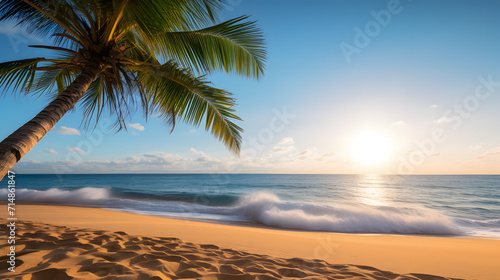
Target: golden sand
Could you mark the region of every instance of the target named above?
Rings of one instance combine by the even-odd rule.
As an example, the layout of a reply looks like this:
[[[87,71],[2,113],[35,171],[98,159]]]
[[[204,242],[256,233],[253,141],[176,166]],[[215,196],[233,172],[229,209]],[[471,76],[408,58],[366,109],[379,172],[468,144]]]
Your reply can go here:
[[[209,279],[376,279],[410,279],[431,280],[460,278],[465,279],[498,280],[500,273],[500,240],[491,239],[408,236],[334,234],[328,233],[295,231],[213,224],[118,212],[94,208],[41,205],[18,205],[17,239],[16,256],[18,261],[15,273],[7,271],[6,256],[8,249],[4,235],[0,241],[2,261],[0,265],[0,278],[5,279]]]

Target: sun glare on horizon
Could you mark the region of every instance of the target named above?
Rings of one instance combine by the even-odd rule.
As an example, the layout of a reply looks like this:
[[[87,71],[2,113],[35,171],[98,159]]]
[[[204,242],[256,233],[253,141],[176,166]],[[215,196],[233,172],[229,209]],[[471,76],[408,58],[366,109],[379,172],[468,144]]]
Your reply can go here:
[[[362,164],[371,165],[383,163],[387,161],[391,153],[391,142],[388,137],[380,133],[373,131],[366,131],[359,134],[352,140],[351,145],[351,151],[353,159],[357,162]]]

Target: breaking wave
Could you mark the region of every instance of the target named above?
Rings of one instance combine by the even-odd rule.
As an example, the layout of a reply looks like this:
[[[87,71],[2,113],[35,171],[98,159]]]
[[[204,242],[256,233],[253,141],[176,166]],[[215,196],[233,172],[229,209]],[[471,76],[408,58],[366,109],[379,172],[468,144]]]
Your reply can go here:
[[[462,219],[454,219],[435,210],[423,207],[397,206],[378,206],[362,204],[320,204],[307,202],[283,201],[274,194],[270,193],[254,193],[244,197],[232,198],[226,194],[210,196],[218,201],[215,206],[206,199],[201,199],[193,192],[190,197],[184,194],[182,201],[171,200],[172,195],[164,197],[141,195],[143,196],[124,195],[109,188],[84,187],[76,189],[57,189],[37,190],[17,189],[17,199],[23,201],[93,206],[122,211],[136,212],[144,214],[188,218],[202,219],[210,221],[242,221],[281,228],[304,230],[353,233],[419,234],[441,234],[445,235],[468,234],[478,235],[477,229],[486,230],[500,236],[500,220],[493,220],[477,221]],[[7,197],[7,189],[0,189],[0,196]],[[222,201],[228,201],[225,205]]]

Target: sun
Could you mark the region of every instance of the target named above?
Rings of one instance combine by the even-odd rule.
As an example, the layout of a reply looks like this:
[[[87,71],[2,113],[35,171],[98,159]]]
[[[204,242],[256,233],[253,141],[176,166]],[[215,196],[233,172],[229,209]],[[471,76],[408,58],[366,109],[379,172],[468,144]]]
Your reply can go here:
[[[380,133],[373,131],[365,131],[356,136],[352,141],[351,146],[351,150],[353,159],[360,163],[370,165],[380,164],[385,162],[388,160],[391,153],[391,142],[388,137]]]

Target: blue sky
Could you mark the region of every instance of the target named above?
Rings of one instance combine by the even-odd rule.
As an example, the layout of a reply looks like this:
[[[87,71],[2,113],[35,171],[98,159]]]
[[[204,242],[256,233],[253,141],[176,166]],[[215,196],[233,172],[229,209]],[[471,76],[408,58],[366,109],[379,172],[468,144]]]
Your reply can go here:
[[[93,134],[80,126],[82,115],[78,109],[67,114],[14,169],[22,173],[76,173],[157,172],[316,173],[490,174],[500,174],[500,109],[500,32],[499,3],[495,1],[267,1],[233,0],[224,15],[225,20],[248,13],[258,20],[267,41],[268,59],[265,77],[259,81],[243,79],[233,75],[217,74],[209,77],[216,86],[233,92],[238,101],[237,112],[245,121],[239,124],[245,129],[242,155],[236,158],[203,129],[180,125],[170,135],[168,127],[156,119],[145,120],[139,111],[127,122],[138,126],[116,133],[105,128],[106,119]],[[0,115],[3,120],[0,135],[3,139],[39,112],[47,103],[48,99],[17,96],[8,91],[0,103]],[[28,44],[39,43],[45,39],[28,36],[10,23],[1,23],[0,28],[0,61],[50,55],[50,53],[27,48]],[[356,51],[346,56],[345,46]]]

